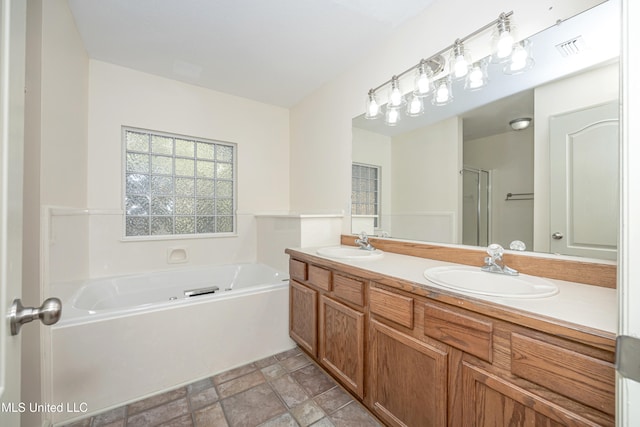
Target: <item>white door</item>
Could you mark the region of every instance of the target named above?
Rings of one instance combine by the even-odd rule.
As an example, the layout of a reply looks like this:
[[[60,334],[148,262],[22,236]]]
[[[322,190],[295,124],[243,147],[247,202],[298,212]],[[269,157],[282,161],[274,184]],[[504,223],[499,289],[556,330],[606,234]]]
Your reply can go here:
[[[550,196],[550,251],[556,253],[602,259],[616,259],[619,216],[619,107],[617,101],[555,116],[550,119],[550,177],[551,181]]]
[[[20,413],[26,409],[20,401],[20,353],[21,341],[19,335],[12,336],[7,318],[12,302],[21,295],[22,215],[22,185],[24,93],[26,6],[26,2],[22,0],[1,0],[0,17],[0,318],[5,319],[0,328],[0,426],[20,426]]]

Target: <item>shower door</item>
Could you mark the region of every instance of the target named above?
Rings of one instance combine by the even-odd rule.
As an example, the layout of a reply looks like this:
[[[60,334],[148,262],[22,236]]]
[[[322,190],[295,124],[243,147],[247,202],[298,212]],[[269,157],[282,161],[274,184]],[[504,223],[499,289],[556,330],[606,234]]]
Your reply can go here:
[[[463,180],[462,237],[463,235],[462,243],[466,245],[485,246],[489,245],[491,222],[490,197],[491,193],[490,178],[490,172],[485,170],[477,169],[469,167],[464,167],[461,172]]]

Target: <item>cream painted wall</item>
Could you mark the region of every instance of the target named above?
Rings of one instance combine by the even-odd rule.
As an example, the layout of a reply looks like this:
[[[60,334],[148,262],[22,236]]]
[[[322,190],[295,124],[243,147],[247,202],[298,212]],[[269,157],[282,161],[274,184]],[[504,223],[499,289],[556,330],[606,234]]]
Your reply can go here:
[[[533,126],[523,131],[512,131],[464,142],[464,165],[492,171],[492,212],[492,232],[489,240],[494,243],[498,243],[505,247],[509,247],[510,242],[514,240],[522,240],[529,248],[533,248],[533,201],[505,201],[507,193],[522,193],[533,192],[534,167],[533,152]]]
[[[383,44],[373,47],[364,59],[348,67],[345,71],[294,107],[291,112],[291,209],[303,212],[317,209],[349,211],[350,199],[351,131],[351,118],[362,114],[367,91],[418,62],[422,58],[437,52],[457,38],[472,32],[493,20],[503,11],[514,10],[514,19],[521,37],[526,37],[555,24],[558,19],[562,19],[601,2],[597,0],[583,0],[536,2],[524,0],[491,0],[479,2],[465,0],[436,1],[422,14],[401,27]],[[468,46],[479,58],[487,54],[486,46],[480,47],[477,40]],[[347,217],[344,228],[348,233],[350,221]]]
[[[554,115],[565,113],[619,99],[619,64],[612,64],[595,70],[539,87],[535,91],[534,105],[535,117],[534,126],[535,130],[534,149],[535,156],[534,189],[536,196],[534,207],[534,251],[549,252],[549,237],[551,233],[549,226],[549,143],[548,139],[549,131],[549,118]],[[584,91],[585,86],[592,89],[588,91]]]
[[[41,257],[46,248],[41,248],[41,206],[46,204],[64,206],[85,206],[87,198],[86,174],[87,170],[87,130],[88,58],[81,41],[66,0],[27,0],[27,24],[25,137],[24,199],[23,262],[23,302],[29,306],[38,306],[47,294],[41,289],[47,274],[47,269],[41,270]],[[41,327],[37,321],[22,331],[22,402],[41,402],[47,399],[41,393],[41,378],[46,367],[41,366],[41,354],[46,351],[48,330]],[[76,271],[87,272],[88,228],[75,226],[72,236],[77,249],[72,262]],[[22,425],[42,425],[42,414],[26,411],[22,416]]]
[[[182,83],[95,60],[90,61],[88,164],[88,199],[90,232],[91,236],[89,274],[93,277],[173,267],[167,263],[167,252],[174,247],[186,248],[189,258],[188,264],[248,262],[256,260],[256,235],[254,214],[260,211],[289,211],[289,111],[284,109]],[[121,129],[123,125],[237,143],[237,183],[238,237],[148,241],[122,241],[122,158]]]
[[[460,235],[459,212],[461,205],[459,198],[461,181],[459,171],[462,167],[462,122],[457,116],[439,122],[433,125],[394,137],[392,141],[392,224],[390,232],[392,237],[450,243],[456,243]]]

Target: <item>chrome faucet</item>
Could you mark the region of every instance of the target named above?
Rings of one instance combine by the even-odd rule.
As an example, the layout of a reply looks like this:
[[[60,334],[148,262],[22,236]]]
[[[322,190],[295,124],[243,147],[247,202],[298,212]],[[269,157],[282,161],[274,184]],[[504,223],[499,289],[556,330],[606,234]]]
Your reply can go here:
[[[502,257],[504,251],[503,247],[498,244],[490,244],[487,249],[488,257],[485,257],[485,265],[481,267],[481,270],[486,272],[510,275],[519,275],[518,271],[509,267],[504,264]]]
[[[367,233],[363,231],[359,234],[359,239],[356,239],[355,242],[360,248],[361,249],[370,251],[374,251],[375,249],[371,244],[368,239]]]

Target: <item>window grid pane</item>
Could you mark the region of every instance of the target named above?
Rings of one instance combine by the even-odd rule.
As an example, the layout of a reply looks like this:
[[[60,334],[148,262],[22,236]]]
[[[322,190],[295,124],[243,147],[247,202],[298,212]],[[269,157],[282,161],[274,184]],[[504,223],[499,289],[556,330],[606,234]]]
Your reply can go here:
[[[352,215],[374,215],[374,227],[379,227],[379,187],[380,183],[379,179],[380,171],[380,167],[376,166],[360,164],[352,164]]]
[[[234,201],[235,197],[235,145],[156,132],[123,128],[125,168],[125,236],[148,236],[231,233],[235,231]]]

